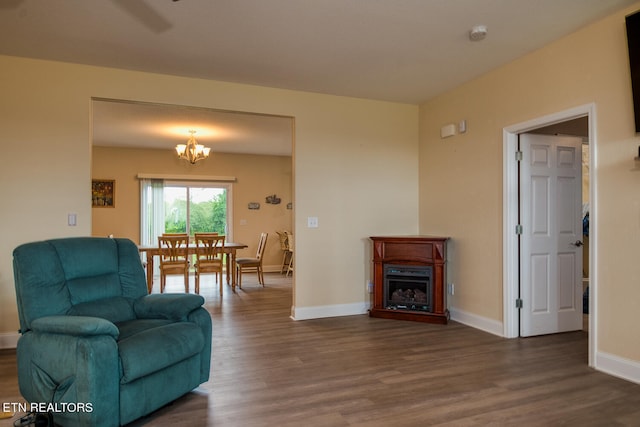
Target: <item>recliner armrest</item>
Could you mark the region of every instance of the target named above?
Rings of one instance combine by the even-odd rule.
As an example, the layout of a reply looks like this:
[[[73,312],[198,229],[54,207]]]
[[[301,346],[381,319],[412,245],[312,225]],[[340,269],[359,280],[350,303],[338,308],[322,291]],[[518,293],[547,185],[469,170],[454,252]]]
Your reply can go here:
[[[202,306],[205,301],[202,296],[193,294],[151,294],[138,298],[134,303],[134,310],[138,318],[153,319],[184,320],[194,310]]]
[[[83,316],[59,315],[57,316],[47,316],[36,319],[31,322],[31,330],[35,332],[50,333],[78,336],[88,336],[109,335],[116,339],[119,337],[119,330],[113,323],[105,319],[95,317]]]

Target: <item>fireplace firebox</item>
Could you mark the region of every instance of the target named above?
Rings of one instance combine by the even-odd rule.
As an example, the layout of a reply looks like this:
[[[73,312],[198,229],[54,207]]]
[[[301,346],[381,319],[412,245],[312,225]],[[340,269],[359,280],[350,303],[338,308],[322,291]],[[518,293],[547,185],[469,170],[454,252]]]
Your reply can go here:
[[[370,237],[373,243],[373,305],[369,312],[371,317],[406,320],[445,324],[449,321],[449,312],[446,307],[445,277],[446,245],[448,238],[444,237],[418,236],[394,236],[390,237]]]
[[[413,266],[389,264],[384,266],[384,305],[386,309],[397,310],[407,310],[425,312],[432,312],[432,303],[431,299],[432,293],[432,266]]]

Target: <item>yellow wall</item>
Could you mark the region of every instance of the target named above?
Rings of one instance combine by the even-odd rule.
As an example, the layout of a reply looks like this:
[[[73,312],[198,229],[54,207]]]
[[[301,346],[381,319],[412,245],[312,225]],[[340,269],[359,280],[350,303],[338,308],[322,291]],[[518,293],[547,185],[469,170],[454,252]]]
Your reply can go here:
[[[237,252],[239,256],[253,256],[256,252],[259,235],[263,231],[269,233],[264,261],[265,271],[278,271],[283,260],[277,231],[292,230],[292,210],[285,208],[292,199],[292,158],[287,156],[273,156],[214,153],[206,160],[193,165],[176,158],[174,150],[139,149],[108,147],[93,147],[92,158],[92,179],[116,179],[116,202],[114,208],[92,208],[92,235],[99,236],[113,235],[117,237],[127,237],[138,243],[140,238],[140,186],[137,177],[139,173],[154,175],[171,175],[185,177],[201,175],[226,177],[233,176],[237,180],[232,185],[232,216],[230,221],[233,234],[228,235],[233,241],[245,243],[250,247]],[[265,204],[265,196],[276,194],[282,201],[279,205]],[[262,207],[258,210],[249,210],[246,205],[250,202],[258,202]]]
[[[15,334],[18,328],[11,255],[13,248],[24,242],[55,237],[91,235],[92,213],[90,202],[91,162],[91,97],[174,104],[295,117],[293,231],[296,236],[296,264],[293,315],[297,318],[363,312],[369,300],[365,284],[370,274],[369,235],[417,233],[418,226],[418,106],[325,95],[65,63],[0,56],[0,142],[3,151],[0,160],[1,239],[0,248],[0,347],[15,345]],[[308,216],[319,217],[319,229],[308,229],[306,225]],[[67,213],[78,214],[78,226],[67,226]]]
[[[640,4],[613,15],[421,105],[420,114],[420,230],[453,236],[451,280],[456,283],[455,294],[449,301],[457,310],[502,323],[503,254],[502,249],[503,203],[503,128],[575,107],[594,103],[596,111],[596,159],[591,159],[596,180],[595,184],[597,218],[591,217],[591,226],[598,229],[597,258],[597,352],[640,362],[640,329],[635,327],[640,311],[640,265],[638,258],[640,243],[640,171],[633,170],[639,143],[634,131],[629,68],[624,21],[625,15],[640,8]],[[467,119],[468,133],[440,140],[440,126]]]

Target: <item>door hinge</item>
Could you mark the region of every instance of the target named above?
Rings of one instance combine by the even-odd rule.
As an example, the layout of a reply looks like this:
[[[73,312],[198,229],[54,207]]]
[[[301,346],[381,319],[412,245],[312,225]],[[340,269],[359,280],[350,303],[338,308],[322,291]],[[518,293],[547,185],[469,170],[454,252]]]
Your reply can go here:
[[[517,300],[516,298],[516,308],[518,309],[522,309],[523,307],[523,303],[522,299],[518,298]]]
[[[522,161],[523,159],[523,152],[519,150],[515,152],[515,157],[516,161]]]
[[[519,235],[523,234],[523,226],[521,224],[517,224],[515,228],[515,231],[517,235]]]

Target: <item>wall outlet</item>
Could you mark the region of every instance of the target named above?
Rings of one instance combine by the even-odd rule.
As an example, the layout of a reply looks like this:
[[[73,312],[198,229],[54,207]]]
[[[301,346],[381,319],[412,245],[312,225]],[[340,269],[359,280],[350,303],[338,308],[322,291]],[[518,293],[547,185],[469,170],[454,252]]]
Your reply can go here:
[[[448,283],[447,286],[447,291],[448,295],[454,295],[455,291],[455,287],[454,283]]]

